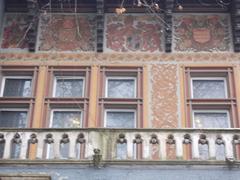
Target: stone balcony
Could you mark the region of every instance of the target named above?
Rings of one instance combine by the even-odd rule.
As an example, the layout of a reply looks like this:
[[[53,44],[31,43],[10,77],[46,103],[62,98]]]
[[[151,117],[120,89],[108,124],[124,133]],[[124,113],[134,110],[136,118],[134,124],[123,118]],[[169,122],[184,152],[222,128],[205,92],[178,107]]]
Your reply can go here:
[[[1,158],[0,163],[9,162],[44,162],[42,161],[51,162],[63,161],[66,162],[92,162],[98,165],[100,161],[117,162],[127,162],[132,161],[136,162],[145,161],[150,162],[173,161],[202,162],[200,161],[211,162],[233,162],[237,162],[236,154],[240,140],[240,129],[152,129],[95,129],[90,129],[0,129],[0,152]],[[174,152],[174,158],[168,159],[168,152],[171,146]],[[189,149],[187,154],[191,154],[190,159],[185,159],[186,149]]]

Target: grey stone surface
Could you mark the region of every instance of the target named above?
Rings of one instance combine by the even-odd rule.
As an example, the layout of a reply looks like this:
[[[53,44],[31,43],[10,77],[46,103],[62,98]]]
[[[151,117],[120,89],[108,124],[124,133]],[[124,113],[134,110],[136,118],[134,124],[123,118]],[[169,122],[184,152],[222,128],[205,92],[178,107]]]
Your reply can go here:
[[[117,180],[236,180],[240,179],[240,168],[238,167],[230,168],[226,166],[133,166],[115,166],[103,167],[99,169],[89,166],[77,165],[64,165],[14,165],[0,165],[0,174],[33,174],[50,175],[53,180]]]

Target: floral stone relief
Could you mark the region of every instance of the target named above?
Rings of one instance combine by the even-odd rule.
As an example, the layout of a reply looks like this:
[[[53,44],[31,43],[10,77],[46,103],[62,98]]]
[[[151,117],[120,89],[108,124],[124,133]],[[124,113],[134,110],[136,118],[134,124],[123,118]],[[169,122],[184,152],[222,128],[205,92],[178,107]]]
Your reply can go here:
[[[28,15],[24,14],[6,13],[4,17],[3,27],[1,37],[1,48],[4,49],[10,48],[17,49],[24,49],[28,48],[28,45],[26,37],[26,32],[29,25],[27,21],[27,16]]]
[[[137,14],[131,15],[117,15],[111,14],[106,16],[105,39],[105,50],[109,52],[159,52],[163,51],[162,44],[163,39],[162,26],[161,22],[158,18],[153,15],[141,15]]]
[[[86,15],[79,14],[75,15],[57,14],[52,14],[50,15],[41,15],[40,24],[40,30],[39,43],[38,50],[43,51],[95,51],[96,38],[95,29],[96,22],[95,16],[90,14]]]
[[[213,14],[203,15],[197,14],[199,15],[175,15],[173,18],[174,29],[173,34],[173,51],[187,52],[186,51],[192,52],[207,51],[205,52],[224,51],[231,51],[231,40],[230,23],[229,16],[224,14],[218,15],[220,14]]]

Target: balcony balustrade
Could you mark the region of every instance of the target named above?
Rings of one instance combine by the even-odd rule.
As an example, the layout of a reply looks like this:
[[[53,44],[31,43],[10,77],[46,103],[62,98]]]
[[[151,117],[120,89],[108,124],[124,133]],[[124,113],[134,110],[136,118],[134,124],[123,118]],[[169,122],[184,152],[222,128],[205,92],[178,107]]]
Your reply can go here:
[[[240,129],[166,129],[105,129],[99,128],[101,129],[0,129],[0,151],[1,161],[14,159],[15,160],[27,160],[31,159],[36,161],[41,160],[51,161],[64,159],[65,161],[72,160],[80,161],[93,160],[96,155],[100,155],[101,160],[119,161],[120,160],[129,160],[168,161],[168,156],[169,146],[174,147],[175,155],[176,160],[184,160],[185,149],[188,148],[190,152],[188,152],[191,156],[190,160],[198,161],[203,160],[202,155],[203,154],[201,146],[205,146],[206,151],[205,152],[206,160],[212,161],[218,159],[218,148],[222,147],[222,161],[232,161],[236,159],[237,145],[240,144]]]

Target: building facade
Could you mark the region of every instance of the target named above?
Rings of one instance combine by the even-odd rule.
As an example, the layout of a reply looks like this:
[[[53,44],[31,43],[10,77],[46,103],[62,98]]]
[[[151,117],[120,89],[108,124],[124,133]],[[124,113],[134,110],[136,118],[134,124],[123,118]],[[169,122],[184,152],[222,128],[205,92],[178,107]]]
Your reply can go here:
[[[239,0],[228,1],[177,1],[169,0],[149,2],[145,1],[134,1],[92,0],[60,0],[53,1],[12,0],[6,1],[0,0],[0,72],[0,178],[4,180],[13,179],[65,180],[86,179],[137,179],[150,180],[155,179],[178,180],[186,179],[207,180],[237,180],[240,174],[239,166],[240,140],[239,131],[240,119],[240,50],[239,17],[240,4]]]

